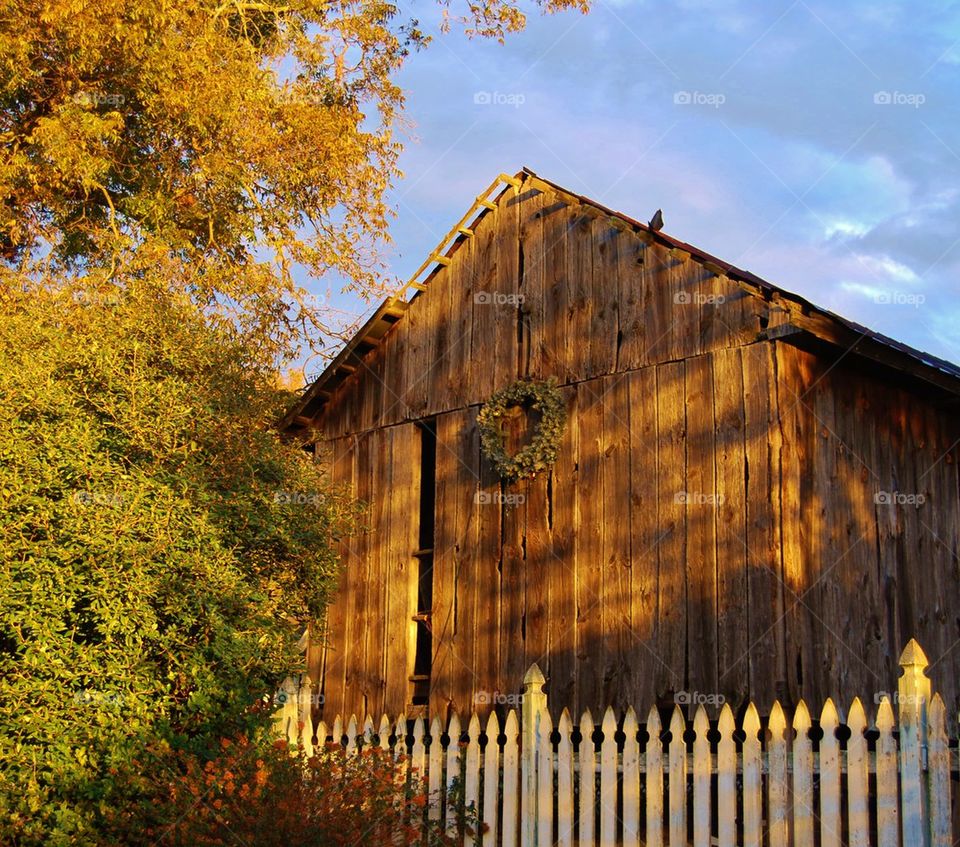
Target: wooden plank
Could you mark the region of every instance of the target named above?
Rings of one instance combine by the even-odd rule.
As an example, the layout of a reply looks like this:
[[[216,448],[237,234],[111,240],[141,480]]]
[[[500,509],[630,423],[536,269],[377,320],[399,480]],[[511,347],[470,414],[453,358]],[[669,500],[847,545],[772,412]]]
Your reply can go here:
[[[659,543],[658,652],[661,662],[654,673],[657,697],[677,692],[685,687],[687,608],[686,563],[686,508],[683,502],[686,485],[686,426],[684,402],[684,362],[665,364],[657,368],[658,448],[658,498],[657,521],[662,536]]]
[[[459,456],[457,448],[463,417],[456,412],[436,418],[436,473],[431,622],[432,640],[431,678],[429,707],[432,715],[446,716],[451,708],[464,708],[466,704],[457,702],[463,680],[460,649],[464,637],[458,630],[458,595],[460,591],[457,550],[460,528],[459,519],[463,492],[459,491]]]
[[[498,718],[495,710],[491,710],[486,726],[486,744],[483,758],[482,839],[483,847],[495,847],[498,843],[498,817],[500,798],[498,793],[500,777],[500,750],[498,738],[500,729]]]
[[[448,400],[439,408],[444,411],[462,407],[476,401],[472,391],[474,362],[471,353],[473,339],[474,301],[477,283],[476,264],[478,260],[478,243],[476,237],[464,239],[454,255],[452,263],[445,271],[446,284],[447,314],[446,319],[450,327],[449,350],[444,370],[446,379],[445,390]]]
[[[776,416],[776,382],[772,344],[754,344],[741,350],[741,375],[739,381],[743,389],[742,421],[744,444],[743,484],[749,624],[747,651],[749,666],[749,693],[761,713],[767,714],[774,698],[786,693],[786,650],[784,642],[782,563],[780,523],[780,424]],[[717,353],[715,372],[728,354]],[[727,537],[732,546],[737,535],[736,531],[728,533]],[[731,426],[739,419],[731,409]],[[721,633],[718,640],[722,646],[727,638]]]
[[[819,746],[819,791],[820,843],[822,847],[840,847],[841,840],[840,773],[840,755],[839,744],[836,734],[839,724],[839,717],[833,701],[828,698],[823,706],[820,717],[820,726],[823,736]]]
[[[710,356],[699,356],[685,360],[684,401],[686,417],[686,481],[684,492],[686,536],[687,636],[688,688],[714,696],[718,691],[718,591],[736,591],[738,584],[732,580],[724,586],[718,586],[718,569],[716,453],[712,362]],[[739,587],[743,588],[742,545],[732,562],[723,562],[724,576],[731,571],[739,577]],[[736,604],[738,621],[743,621],[742,592],[723,602]],[[732,646],[742,651],[731,657],[730,666],[736,667],[746,645],[743,637]]]
[[[670,668],[662,665],[658,636],[659,573],[659,554],[662,531],[658,521],[658,461],[657,374],[653,366],[629,374],[630,418],[629,440],[631,465],[629,504],[631,593],[630,627],[631,644],[630,661],[636,667],[650,667],[650,672],[633,673],[627,700],[641,710],[655,704],[658,691],[655,681],[659,679],[663,685]]]
[[[371,529],[367,557],[367,575],[368,585],[366,598],[367,628],[366,648],[367,688],[364,712],[369,715],[383,712],[385,707],[387,626],[387,596],[386,587],[389,579],[390,561],[388,546],[390,542],[389,501],[393,488],[391,450],[392,435],[389,429],[379,429],[370,433],[370,477]],[[405,625],[402,632],[406,633]]]
[[[617,247],[617,273],[619,325],[616,370],[621,371],[635,369],[646,363],[648,338],[662,330],[650,321],[651,316],[647,305],[649,290],[645,282],[645,262],[649,246],[632,231],[619,233]]]
[[[369,564],[368,557],[371,546],[370,532],[357,536],[353,543],[356,553],[356,559],[351,570],[351,588],[348,615],[347,637],[351,645],[345,677],[345,708],[361,715],[366,713],[366,697],[369,691],[369,671],[367,650],[369,610],[367,599],[369,586]],[[370,504],[372,481],[371,437],[367,434],[356,437],[355,456],[355,489],[357,498],[366,503]]]
[[[543,211],[542,230],[542,250],[544,266],[544,321],[542,343],[537,359],[542,361],[541,366],[544,376],[555,376],[566,382],[569,341],[570,289],[569,279],[573,269],[568,262],[568,233],[571,222],[571,215],[567,208],[555,195],[547,198]]]
[[[478,549],[480,513],[482,506],[478,501],[479,457],[479,436],[473,409],[464,409],[449,414],[453,425],[449,442],[438,442],[438,452],[446,447],[453,452],[455,480],[454,499],[437,500],[439,510],[456,507],[456,531],[453,555],[456,563],[456,663],[454,671],[454,700],[461,711],[478,710],[482,718],[486,716],[484,709],[491,699],[490,680],[478,676],[479,655],[497,641],[486,612],[489,586],[481,580],[477,565],[481,555]]]
[[[493,373],[493,391],[508,385],[518,377],[518,358],[519,354],[517,328],[520,305],[518,298],[520,291],[520,245],[519,238],[520,212],[523,201],[514,189],[508,189],[498,201],[496,244],[496,266],[494,286],[495,299],[490,307],[494,313],[493,335],[488,339],[492,344],[491,356],[485,367]],[[477,366],[485,366],[481,359]]]
[[[709,728],[709,720],[702,704],[697,707],[693,725],[695,736],[693,747],[693,847],[711,847],[711,786],[712,760],[708,736]]]
[[[715,413],[716,507],[716,631],[718,691],[737,706],[754,693],[749,683],[749,658],[754,640],[764,638],[771,626],[774,597],[751,597],[752,571],[759,566],[751,560],[746,528],[749,503],[747,488],[748,480],[757,480],[762,491],[768,480],[763,478],[767,467],[747,465],[745,392],[749,390],[766,398],[769,385],[764,383],[746,388],[740,349],[718,350],[711,358],[713,363],[713,394]],[[766,620],[754,621],[758,604],[768,604]],[[754,436],[766,450],[768,432],[765,428]],[[763,507],[769,511],[769,490]],[[772,684],[764,696],[772,699]]]
[[[603,627],[603,592],[604,570],[602,557],[603,517],[602,491],[604,466],[602,460],[603,446],[604,404],[597,387],[582,383],[578,388],[579,409],[577,417],[579,446],[577,500],[578,520],[575,541],[577,564],[577,668],[578,702],[594,710],[601,710],[606,706],[603,685],[606,660]]]
[[[601,219],[597,219],[591,226],[592,243],[582,244],[580,249],[589,249],[593,252],[592,273],[589,280],[590,318],[589,335],[582,338],[589,339],[589,347],[580,354],[587,353],[585,368],[586,376],[595,377],[610,374],[616,370],[619,326],[619,307],[618,300],[619,290],[617,278],[619,262],[618,251],[619,231]]]
[[[574,825],[574,764],[572,740],[572,723],[568,709],[564,708],[560,716],[559,725],[559,739],[557,753],[557,847],[573,847],[575,834]]]
[[[850,732],[850,736],[847,742],[847,764],[846,768],[849,847],[868,847],[870,842],[869,799],[869,754],[867,740],[864,734],[867,729],[867,720],[860,698],[854,698],[846,722]]]
[[[540,379],[554,375],[546,363],[546,319],[548,306],[546,300],[548,254],[545,249],[544,238],[544,209],[547,202],[546,195],[537,189],[531,189],[523,192],[520,210],[519,245],[522,271],[518,293],[522,299],[519,305],[519,311],[522,316],[519,355],[519,374],[523,377]]]
[[[581,345],[590,337],[594,304],[592,300],[592,282],[594,275],[594,251],[590,249],[594,236],[594,219],[579,206],[570,211],[572,221],[568,233],[567,265],[567,298],[569,335],[563,341],[562,359],[564,366],[563,373],[566,379],[583,380],[589,376],[589,355],[584,355],[586,351]],[[579,339],[581,344],[571,344],[569,339]]]
[[[550,651],[549,644],[551,597],[549,591],[551,586],[550,573],[563,565],[556,561],[552,547],[550,520],[550,505],[548,501],[549,474],[541,473],[523,485],[525,499],[524,506],[525,525],[523,551],[524,559],[523,575],[524,581],[523,591],[524,601],[523,618],[525,630],[523,665],[528,666],[533,663],[549,668]]]
[[[681,345],[675,338],[683,333],[680,324],[692,321],[690,313],[695,307],[684,301],[683,297],[677,296],[690,292],[683,292],[676,270],[679,263],[661,245],[652,244],[644,252],[644,282],[647,310],[648,337],[640,364],[675,361],[680,357],[675,354]]]
[[[600,595],[605,662],[603,670],[603,697],[606,704],[623,711],[631,703],[633,664],[631,657],[633,650],[631,597],[633,580],[632,571],[630,516],[630,489],[632,473],[630,449],[631,411],[630,382],[623,374],[605,377],[599,381],[603,414],[603,429],[601,441],[601,512],[600,555],[603,571]]]
[[[579,774],[579,816],[578,844],[586,846],[596,844],[596,762],[595,745],[593,740],[594,724],[589,708],[582,714],[579,726],[581,739],[578,752]]]
[[[616,738],[617,722],[612,708],[608,706],[604,714],[602,725],[603,739],[601,743],[600,760],[600,786],[599,807],[600,847],[614,847],[616,841],[617,817],[617,784],[618,754]]]
[[[499,581],[499,603],[501,618],[499,680],[505,691],[515,694],[521,690],[523,677],[527,669],[524,624],[524,602],[525,572],[524,549],[526,481],[511,482],[501,485],[502,498],[499,502],[503,529]]]
[[[751,701],[748,705],[742,724],[744,737],[742,749],[743,791],[743,847],[762,847],[763,822],[762,809],[762,762],[759,735],[761,724],[756,707]]]
[[[640,847],[640,749],[638,737],[639,728],[635,712],[632,707],[628,707],[623,724],[624,741],[623,754],[622,809],[622,847]]]
[[[471,389],[473,402],[483,402],[500,386],[495,386],[495,371],[491,364],[498,353],[495,344],[495,324],[499,313],[494,303],[496,291],[497,250],[500,237],[500,210],[485,215],[477,225],[474,238],[475,251],[473,268],[474,292],[470,355],[471,363]]]
[[[546,592],[550,603],[547,644],[549,652],[547,667],[550,702],[576,710],[580,705],[577,699],[577,566],[575,538],[578,525],[579,455],[578,389],[576,385],[562,388],[567,410],[567,424],[561,438],[557,460],[550,472],[549,482],[551,537],[550,564],[548,568]]]
[[[720,847],[736,847],[736,785],[737,771],[736,748],[733,736],[735,725],[733,714],[729,704],[723,704],[718,722],[718,731],[720,736],[717,746],[718,837],[717,842]]]
[[[657,707],[651,706],[647,717],[646,726],[648,737],[645,748],[645,803],[646,807],[645,826],[645,847],[663,847],[664,802],[663,757],[663,747],[661,739],[661,725]]]

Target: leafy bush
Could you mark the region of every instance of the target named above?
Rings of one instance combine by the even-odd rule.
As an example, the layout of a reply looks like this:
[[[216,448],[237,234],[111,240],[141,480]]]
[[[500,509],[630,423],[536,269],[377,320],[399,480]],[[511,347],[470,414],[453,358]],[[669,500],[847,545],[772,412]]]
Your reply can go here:
[[[300,664],[296,642],[306,624],[322,615],[338,569],[331,540],[352,528],[355,511],[299,447],[282,443],[271,429],[287,397],[275,389],[271,368],[226,325],[213,329],[191,303],[175,294],[161,265],[126,277],[123,286],[0,284],[0,844],[98,844],[106,815],[138,804],[144,751],[159,744],[200,751],[265,719],[252,705]]]
[[[150,820],[142,821],[123,815],[115,823],[123,834],[138,833],[133,843],[160,843],[174,847],[215,847],[239,844],[266,847],[364,847],[463,844],[463,838],[447,838],[440,823],[427,820],[427,793],[419,780],[406,781],[407,764],[374,746],[349,757],[332,745],[307,760],[303,755],[290,756],[285,742],[276,742],[271,748],[242,736],[233,741],[224,741],[217,756],[205,761],[181,753],[167,778],[156,781]]]

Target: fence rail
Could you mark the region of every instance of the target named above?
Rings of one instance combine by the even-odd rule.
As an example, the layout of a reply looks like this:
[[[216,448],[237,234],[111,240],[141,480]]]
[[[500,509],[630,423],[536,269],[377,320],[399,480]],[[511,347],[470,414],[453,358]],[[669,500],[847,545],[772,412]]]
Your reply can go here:
[[[678,706],[664,725],[656,707],[650,710],[643,725],[631,707],[620,720],[609,707],[598,724],[587,710],[576,725],[565,708],[554,727],[543,688],[544,678],[535,664],[526,674],[520,714],[510,709],[502,725],[494,711],[483,725],[475,713],[463,724],[455,713],[448,722],[381,718],[376,726],[371,718],[312,725],[310,683],[285,682],[286,702],[277,718],[279,731],[311,756],[316,744],[339,744],[347,756],[370,744],[406,757],[407,766],[427,784],[431,800],[428,814],[468,847],[533,847],[587,845],[635,847],[735,847],[841,847],[946,847],[952,844],[951,778],[957,769],[949,743],[947,711],[939,695],[932,695],[923,650],[912,640],[901,655],[897,713],[887,696],[880,700],[872,724],[860,700],[854,699],[843,722],[836,706],[829,698],[815,716],[801,700],[790,719],[777,702],[764,721],[750,703],[738,725],[728,704],[712,724],[701,704],[689,724]],[[479,831],[456,832],[462,806],[471,807],[483,824]]]

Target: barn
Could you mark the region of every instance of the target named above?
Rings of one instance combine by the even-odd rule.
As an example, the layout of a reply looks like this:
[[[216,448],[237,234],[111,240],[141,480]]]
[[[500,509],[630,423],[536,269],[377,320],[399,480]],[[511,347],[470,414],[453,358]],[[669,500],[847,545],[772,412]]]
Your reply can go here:
[[[899,652],[915,636],[931,658],[930,674],[953,715],[958,707],[960,616],[958,469],[960,368],[870,331],[653,228],[526,171],[494,180],[400,292],[386,300],[292,408],[281,427],[324,462],[332,479],[369,504],[369,531],[343,542],[341,587],[322,630],[312,631],[307,662],[327,715],[479,713],[514,704],[525,670],[536,661],[546,676],[551,711],[674,705],[755,702],[762,712],[774,702],[876,701],[882,692],[896,691]],[[517,478],[495,462],[485,436],[484,414],[499,432],[508,458],[538,440],[546,446],[532,475]],[[561,422],[545,440],[542,396],[562,406]]]

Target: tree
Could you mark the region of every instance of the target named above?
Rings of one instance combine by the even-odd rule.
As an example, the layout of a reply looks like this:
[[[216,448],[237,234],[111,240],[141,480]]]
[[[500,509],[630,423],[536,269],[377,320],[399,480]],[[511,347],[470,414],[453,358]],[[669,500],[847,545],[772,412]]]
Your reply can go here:
[[[68,267],[113,266],[123,251],[155,239],[197,270],[184,282],[197,300],[243,319],[282,348],[324,327],[324,319],[292,276],[297,265],[316,277],[335,268],[362,294],[377,289],[381,269],[375,247],[386,234],[388,214],[383,195],[396,176],[399,147],[394,131],[404,97],[394,78],[409,52],[429,43],[416,20],[403,20],[401,7],[379,0],[179,0],[175,2],[10,0],[0,22],[0,142],[4,155],[0,170],[0,252],[22,269],[50,262]],[[472,34],[499,37],[522,28],[526,19],[514,0],[471,1],[464,15],[446,11]],[[544,9],[586,8],[587,0],[536,0]]]

